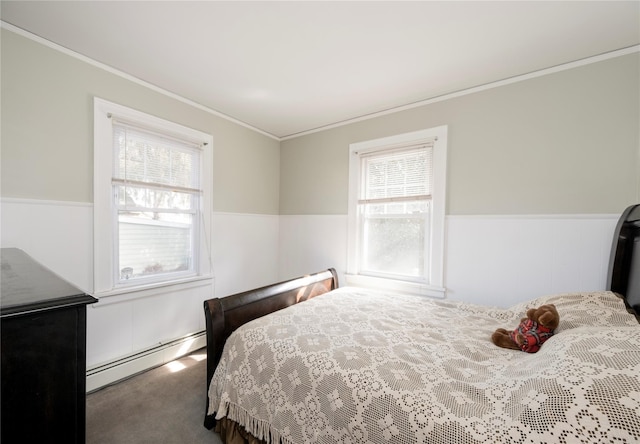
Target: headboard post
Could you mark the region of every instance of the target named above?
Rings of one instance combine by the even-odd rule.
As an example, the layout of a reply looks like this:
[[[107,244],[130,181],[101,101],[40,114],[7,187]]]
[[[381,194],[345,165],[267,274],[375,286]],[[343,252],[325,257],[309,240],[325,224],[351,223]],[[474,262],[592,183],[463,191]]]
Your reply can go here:
[[[224,319],[222,306],[219,298],[215,298],[204,301],[205,319],[206,327],[207,373],[207,387],[212,378],[218,361],[222,352],[223,346],[219,341],[224,341]],[[207,429],[212,429],[215,425],[215,420],[213,416],[205,415],[205,420],[204,424]],[[206,407],[205,412],[208,412],[209,403],[209,399],[207,395],[206,400]]]
[[[622,295],[628,307],[632,309],[636,314],[640,314],[640,249],[636,249],[640,241],[640,203],[629,207],[621,214],[614,232],[607,278],[607,289]]]

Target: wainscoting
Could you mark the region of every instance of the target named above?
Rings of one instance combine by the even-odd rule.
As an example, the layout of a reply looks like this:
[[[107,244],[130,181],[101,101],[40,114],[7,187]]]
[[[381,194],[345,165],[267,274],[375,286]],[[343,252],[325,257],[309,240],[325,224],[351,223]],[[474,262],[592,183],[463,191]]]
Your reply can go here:
[[[149,366],[159,365],[178,351],[188,353],[193,346],[182,348],[181,341],[203,333],[204,327],[202,301],[215,296],[219,297],[330,267],[335,267],[343,285],[347,256],[347,215],[257,215],[213,212],[211,238],[214,279],[173,290],[164,288],[134,296],[105,298],[87,308],[87,367],[92,374],[91,389]],[[445,284],[448,298],[483,304],[507,306],[542,295],[575,291],[601,290],[605,288],[610,246],[618,215],[534,215],[530,216],[447,216],[446,224]],[[59,275],[91,295],[93,287],[93,204],[4,198],[1,202],[1,246],[20,248]]]
[[[448,298],[481,304],[506,307],[539,296],[565,292],[601,290],[605,288],[608,262],[613,233],[619,215],[592,215],[468,216],[446,216],[445,283]],[[336,267],[343,282],[343,273],[346,267],[346,250],[347,216],[300,215],[296,216],[280,216],[280,277],[290,277],[331,266]]]
[[[1,246],[20,248],[39,262],[87,293],[93,291],[93,204],[87,203],[2,198],[1,203]]]
[[[447,216],[447,244],[445,280],[448,298],[505,307],[543,295],[571,292],[601,290],[605,288],[608,264],[613,234],[619,215],[542,215],[534,216]]]
[[[120,295],[101,298],[98,303],[87,306],[87,349],[88,389],[92,390],[126,376],[163,363],[167,359],[188,353],[196,346],[204,346],[202,336],[185,347],[185,338],[192,338],[204,331],[203,301],[214,296],[222,296],[275,282],[278,278],[278,256],[279,216],[223,213],[214,213],[212,219],[213,230],[211,237],[214,279],[177,287],[163,287],[134,294]],[[19,248],[65,279],[89,294],[93,293],[93,204],[84,203],[2,198],[1,202],[1,246]]]

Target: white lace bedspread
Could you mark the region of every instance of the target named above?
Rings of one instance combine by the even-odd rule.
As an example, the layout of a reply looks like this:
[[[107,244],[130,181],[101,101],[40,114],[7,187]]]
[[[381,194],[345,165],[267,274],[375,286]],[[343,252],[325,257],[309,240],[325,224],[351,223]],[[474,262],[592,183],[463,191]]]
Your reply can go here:
[[[635,317],[626,312],[622,301],[610,292],[586,293],[544,297],[505,310],[455,302],[382,293],[346,287],[250,322],[234,333],[229,339],[209,389],[210,415],[217,411],[217,419],[226,416],[244,426],[252,434],[269,442],[294,444],[315,443],[615,443],[640,441],[640,327]],[[489,339],[497,327],[515,328],[527,308],[554,302],[562,319],[555,335],[535,354],[498,348]]]

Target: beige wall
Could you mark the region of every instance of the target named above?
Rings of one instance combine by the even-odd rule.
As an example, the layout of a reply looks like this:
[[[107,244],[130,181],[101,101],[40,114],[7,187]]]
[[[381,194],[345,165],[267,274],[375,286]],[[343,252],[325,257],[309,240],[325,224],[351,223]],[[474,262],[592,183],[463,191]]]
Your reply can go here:
[[[271,138],[134,82],[4,29],[1,38],[1,122],[2,126],[1,147],[1,197],[81,202],[93,202],[93,96],[98,97],[161,117],[212,134],[214,138],[214,211],[262,214],[279,214],[279,142]]]
[[[284,141],[281,145],[281,183],[280,214],[347,214],[348,148],[351,143],[442,125],[449,125],[447,211],[449,215],[479,214],[549,214],[618,213],[639,199],[640,75],[638,53],[627,55],[387,115]]]
[[[449,125],[447,214],[528,214],[619,213],[624,207],[639,200],[640,56],[636,53],[480,92],[280,142],[4,29],[1,41],[1,127],[1,197],[84,202],[92,202],[93,161],[92,98],[96,96],[214,134],[214,211],[263,214],[347,214],[348,148],[350,143],[441,125]]]

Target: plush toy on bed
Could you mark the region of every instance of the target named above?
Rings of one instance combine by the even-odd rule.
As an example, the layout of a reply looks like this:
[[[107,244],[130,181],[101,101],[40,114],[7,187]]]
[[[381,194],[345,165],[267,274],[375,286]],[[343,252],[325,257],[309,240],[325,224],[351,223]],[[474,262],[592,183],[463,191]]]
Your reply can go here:
[[[514,331],[510,332],[503,328],[496,329],[491,338],[494,344],[500,347],[525,351],[531,353],[537,352],[545,341],[553,335],[555,330],[559,324],[559,315],[553,303],[535,308],[531,308],[526,312],[527,317],[522,319],[519,325]]]

